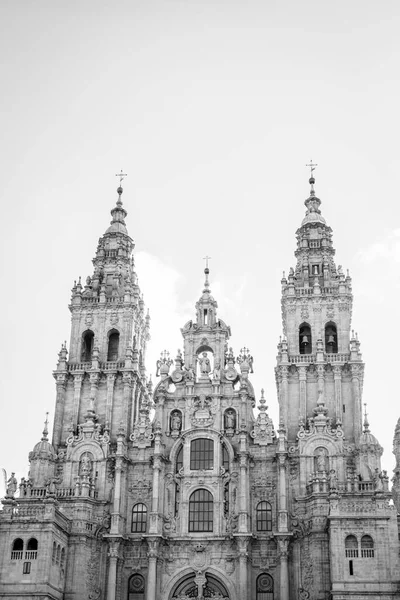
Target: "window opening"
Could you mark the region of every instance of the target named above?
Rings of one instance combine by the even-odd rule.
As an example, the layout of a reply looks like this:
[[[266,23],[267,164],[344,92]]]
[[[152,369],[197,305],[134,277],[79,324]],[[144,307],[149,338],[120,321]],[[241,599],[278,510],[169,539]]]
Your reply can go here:
[[[300,326],[299,331],[299,354],[312,354],[312,346],[311,329],[308,324],[305,323]]]
[[[262,501],[258,503],[256,511],[256,521],[257,531],[272,531],[272,508],[270,503],[266,501]]]
[[[222,465],[224,469],[226,472],[229,471],[229,454],[227,449],[225,445],[223,443],[222,448]]]
[[[199,489],[192,493],[189,500],[189,532],[213,532],[213,498],[210,492],[204,489]]]
[[[208,310],[206,309],[204,309],[204,325],[208,325]]]
[[[183,446],[181,446],[177,454],[176,459],[176,473],[178,473],[183,466]]]
[[[133,506],[132,513],[132,520],[131,533],[146,533],[147,517],[147,507],[143,503],[139,503]]]
[[[56,557],[56,551],[57,547],[56,542],[53,542],[52,560],[53,563],[55,563]]]
[[[332,322],[326,324],[325,329],[325,348],[327,353],[337,353],[338,351],[337,334],[337,330],[336,325]]]
[[[91,361],[94,342],[94,333],[89,330],[83,333],[81,358],[82,362],[86,362]]]
[[[349,563],[349,573],[351,576],[354,575],[353,566],[353,560],[350,560]]]
[[[23,574],[30,574],[31,570],[31,562],[24,562],[23,565]]]
[[[20,538],[18,538],[14,540],[12,547],[11,556],[11,560],[18,560],[23,558],[23,540]]]
[[[214,444],[213,440],[200,438],[194,440],[191,442],[190,459],[190,470],[213,470],[214,448]]]
[[[56,564],[60,565],[61,553],[61,549],[60,545],[57,546],[56,559]]]
[[[117,361],[118,359],[119,343],[119,336],[120,336],[119,332],[118,332],[114,330],[109,334],[108,347],[107,361]]]
[[[25,559],[30,559],[28,560],[36,559],[37,557],[38,543],[36,538],[31,538],[28,542],[27,546],[27,550],[25,553]]]
[[[371,536],[367,535],[364,535],[361,539],[361,557],[364,558],[373,558],[374,556],[374,542]]]
[[[262,573],[262,574],[258,576],[256,584],[256,600],[274,600],[274,583],[273,579],[270,575],[266,573]]]
[[[135,574],[130,577],[128,584],[128,600],[145,600],[145,581],[142,575],[138,574]]]
[[[358,558],[358,543],[357,539],[354,535],[350,535],[346,537],[345,542],[345,553],[346,557],[351,558]]]

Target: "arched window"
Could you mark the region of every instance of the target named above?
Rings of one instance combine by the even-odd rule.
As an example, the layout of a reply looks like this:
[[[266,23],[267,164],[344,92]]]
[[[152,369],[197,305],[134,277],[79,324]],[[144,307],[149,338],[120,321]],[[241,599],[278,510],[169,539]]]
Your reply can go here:
[[[61,549],[60,545],[57,546],[56,559],[56,564],[60,564],[61,554]]]
[[[128,584],[128,600],[145,600],[145,581],[143,576],[139,574],[135,574],[130,577]]]
[[[56,555],[57,545],[55,541],[53,542],[52,559],[52,563],[54,564],[56,560]]]
[[[180,470],[183,466],[183,445],[182,445],[179,450],[176,457],[176,473],[179,473]]]
[[[27,546],[27,550],[25,553],[25,559],[28,560],[33,560],[37,558],[38,543],[36,538],[31,538],[28,542]]]
[[[65,548],[62,548],[61,553],[60,565],[61,569],[63,569],[65,565]]]
[[[337,353],[338,351],[337,334],[337,330],[336,325],[332,322],[330,322],[325,325],[325,348],[327,353]]]
[[[190,451],[190,470],[212,470],[214,462],[214,444],[213,440],[200,438],[192,441]]]
[[[94,342],[94,334],[92,330],[88,330],[82,334],[82,345],[81,358],[82,362],[86,362],[91,361]]]
[[[266,501],[262,501],[258,503],[256,510],[256,517],[257,531],[272,531],[272,508],[270,503]]]
[[[307,323],[303,323],[299,329],[299,354],[312,354],[312,346],[311,327]]]
[[[348,535],[345,540],[345,556],[349,558],[358,558],[358,543],[357,538],[353,535]]]
[[[273,579],[270,575],[266,573],[262,573],[262,574],[258,576],[256,584],[256,600],[274,600],[274,583]]]
[[[111,330],[108,337],[108,346],[107,361],[117,361],[118,359],[119,345],[119,339],[120,335],[118,331],[114,330]]]
[[[23,558],[23,546],[24,544],[22,539],[17,537],[14,541],[12,546],[11,557],[12,560],[18,560]]]
[[[211,493],[205,489],[199,489],[192,493],[189,499],[189,532],[213,532],[213,498]]]
[[[361,557],[364,558],[373,558],[374,556],[374,542],[371,536],[367,535],[363,535],[361,539]]]
[[[145,533],[147,524],[147,507],[142,503],[138,503],[133,506],[132,513],[132,520],[131,533]]]

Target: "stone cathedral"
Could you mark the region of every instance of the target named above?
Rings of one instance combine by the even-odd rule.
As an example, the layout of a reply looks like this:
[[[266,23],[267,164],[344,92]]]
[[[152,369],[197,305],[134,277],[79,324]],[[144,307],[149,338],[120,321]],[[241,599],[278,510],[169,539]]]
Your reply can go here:
[[[19,483],[11,473],[0,517],[0,598],[50,600],[329,600],[400,599],[399,518],[392,497],[400,511],[400,419],[395,432],[394,452],[397,460],[392,494],[387,473],[380,468],[382,448],[372,433],[362,406],[363,365],[358,338],[351,331],[352,281],[335,262],[332,232],[322,215],[311,172],[311,193],[305,202],[306,213],[297,232],[296,265],[282,279],[282,331],[275,370],[280,422],[273,425],[263,392],[256,394],[252,385],[253,357],[247,348],[234,352],[230,328],[218,314],[206,266],[204,287],[189,322],[182,324],[182,349],[171,355],[164,350],[158,362],[155,387],[146,375],[146,349],[150,335],[150,321],[138,283],[133,254],[134,244],[126,228],[121,186],[109,228],[99,240],[90,277],[74,283],[69,307],[72,315],[70,345],[62,344],[55,372],[56,396],[52,439],[50,443],[47,418],[42,438],[29,454],[30,472]]]

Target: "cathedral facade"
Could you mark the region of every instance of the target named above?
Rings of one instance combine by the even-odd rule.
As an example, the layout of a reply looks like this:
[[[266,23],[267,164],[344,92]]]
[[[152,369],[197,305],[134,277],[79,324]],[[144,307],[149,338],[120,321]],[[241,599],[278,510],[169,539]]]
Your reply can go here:
[[[121,186],[110,226],[99,240],[93,263],[93,275],[73,285],[70,307],[72,318],[70,344],[62,344],[55,373],[56,397],[52,439],[50,443],[47,419],[42,438],[29,455],[30,475],[19,483],[11,475],[0,515],[0,598],[66,600],[294,600],[392,600],[400,597],[400,577],[398,512],[392,502],[387,473],[380,468],[382,448],[374,437],[362,409],[363,365],[358,338],[351,331],[352,299],[351,277],[335,264],[332,231],[322,216],[312,177],[305,216],[297,232],[296,265],[282,280],[282,332],[275,371],[280,418],[275,427],[268,413],[263,391],[258,399],[252,386],[253,358],[247,347],[235,354],[230,344],[231,329],[217,314],[217,303],[211,294],[208,266],[203,290],[190,320],[181,329],[183,350],[172,357],[164,351],[157,363],[157,385],[146,377],[145,364],[150,322],[137,281],[133,256],[134,244],[126,229]],[[392,494],[400,511],[400,420],[395,435],[396,467]]]

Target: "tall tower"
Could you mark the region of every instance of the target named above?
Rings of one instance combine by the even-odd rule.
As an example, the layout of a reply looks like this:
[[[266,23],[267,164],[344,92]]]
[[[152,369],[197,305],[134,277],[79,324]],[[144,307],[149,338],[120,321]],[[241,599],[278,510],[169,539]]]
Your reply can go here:
[[[289,270],[288,278],[282,277],[282,313],[284,338],[279,342],[276,374],[281,428],[285,429],[288,446],[288,482],[294,540],[292,546],[294,560],[291,566],[292,586],[303,594],[303,598],[325,598],[329,592],[331,598],[358,597],[367,588],[371,598],[394,597],[399,576],[397,555],[389,559],[391,543],[397,544],[396,516],[389,505],[388,476],[380,467],[381,447],[370,431],[366,416],[363,427],[362,394],[364,368],[358,338],[351,330],[352,298],[351,277],[335,265],[332,232],[321,213],[321,202],[314,191],[315,179],[311,171],[309,197],[305,200],[306,214],[297,232],[296,267]]]

